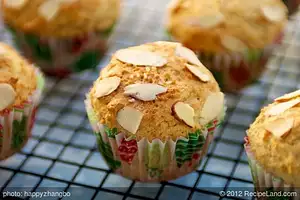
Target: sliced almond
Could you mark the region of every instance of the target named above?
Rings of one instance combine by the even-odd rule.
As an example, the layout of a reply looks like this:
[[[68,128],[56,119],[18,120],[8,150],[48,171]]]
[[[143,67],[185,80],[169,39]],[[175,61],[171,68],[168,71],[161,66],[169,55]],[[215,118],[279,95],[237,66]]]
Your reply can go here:
[[[295,106],[300,103],[300,99],[296,99],[286,102],[277,104],[271,107],[271,108],[266,111],[265,115],[272,115],[270,116],[278,115]]]
[[[224,94],[221,92],[217,92],[211,94],[207,97],[202,109],[201,114],[201,118],[200,120],[201,124],[205,124],[211,121],[216,118],[222,113],[224,105]]]
[[[274,100],[280,102],[282,101],[286,101],[296,97],[300,96],[300,90],[299,90],[286,94],[283,96],[277,98]]]
[[[188,70],[192,73],[202,81],[204,82],[208,82],[210,79],[210,77],[206,74],[202,72],[199,68],[200,67],[196,67],[192,65],[187,64],[184,66],[186,66]]]
[[[279,6],[273,5],[275,6],[262,6],[261,9],[262,13],[266,19],[272,22],[279,22],[283,20],[286,16],[286,10]]]
[[[143,113],[133,108],[129,107],[125,107],[120,110],[119,111],[117,115],[117,122],[125,129],[131,133],[135,134],[137,131],[140,125],[141,121],[143,117]]]
[[[178,102],[173,105],[172,110],[173,112],[179,120],[181,120],[188,125],[188,126],[193,127],[195,126],[194,115],[195,117],[194,109],[188,104],[182,102]]]
[[[150,101],[155,100],[157,95],[163,93],[167,92],[167,88],[164,87],[160,85],[148,83],[144,84],[136,83],[138,84],[133,84],[128,86],[123,89],[125,90],[124,94],[138,99],[144,101]]]
[[[95,96],[98,98],[111,94],[114,91],[119,87],[121,80],[119,77],[113,76],[115,77],[111,77],[103,79],[96,83],[96,91]]]
[[[168,3],[167,8],[168,10],[172,12],[176,10],[180,7],[180,0],[172,0]]]
[[[235,37],[227,35],[223,35],[225,36],[222,36],[221,41],[222,45],[229,50],[233,51],[242,52],[247,50],[247,46],[240,40]]]
[[[202,66],[202,64],[199,60],[195,53],[191,50],[185,47],[180,44],[179,43],[176,47],[176,55],[181,57],[185,59],[191,64],[197,65],[198,66]]]
[[[0,101],[0,111],[4,110],[6,108],[14,103],[16,96],[15,90],[14,89],[11,85],[4,83],[5,84],[0,84],[0,92],[1,96]]]
[[[59,10],[60,6],[60,2],[55,0],[48,0],[42,4],[39,8],[38,10],[39,14],[43,17],[48,21],[50,21],[55,17]]]
[[[146,51],[137,50],[127,49],[122,49],[124,50],[119,50],[115,55],[117,59],[121,61],[126,63],[135,65],[140,66],[146,66],[161,67],[167,64],[167,59],[166,59],[159,55],[155,53]]]
[[[270,122],[265,125],[265,129],[270,132],[277,138],[282,138],[286,136],[291,130],[293,126],[294,122],[294,118],[279,118],[275,120]]]
[[[4,3],[6,7],[18,9],[23,7],[27,2],[29,0],[5,0]]]
[[[222,23],[224,20],[225,19],[223,14],[222,13],[218,13],[214,15],[211,15],[201,16],[197,21],[195,25],[199,25],[200,27],[208,29],[208,28],[212,28]]]

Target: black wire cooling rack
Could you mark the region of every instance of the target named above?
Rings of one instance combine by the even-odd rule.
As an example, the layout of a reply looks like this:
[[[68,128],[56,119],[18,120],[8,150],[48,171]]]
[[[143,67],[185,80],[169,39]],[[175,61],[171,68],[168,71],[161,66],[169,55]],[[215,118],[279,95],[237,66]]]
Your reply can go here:
[[[220,199],[219,192],[223,190],[246,190],[253,191],[252,179],[243,147],[243,139],[245,135],[245,131],[257,115],[261,107],[276,97],[299,88],[298,83],[300,76],[300,59],[299,55],[300,43],[300,26],[296,23],[297,15],[290,21],[286,29],[284,44],[276,50],[273,57],[269,60],[268,69],[258,82],[237,95],[227,94],[227,103],[228,109],[225,123],[218,130],[214,141],[209,150],[208,154],[197,171],[179,179],[173,181],[154,184],[144,184],[125,179],[111,172],[97,151],[94,137],[87,118],[83,102],[85,95],[92,83],[98,77],[98,72],[88,71],[81,74],[74,75],[67,79],[61,79],[47,78],[47,88],[37,116],[36,124],[33,131],[33,136],[22,151],[9,159],[0,163],[0,188],[2,193],[7,187],[27,191],[60,191],[70,192],[72,196],[63,199],[90,199],[113,200],[124,199],[128,200],[139,199],[193,199]],[[168,39],[164,34],[164,20],[165,6],[169,0],[124,0],[123,9],[119,23],[110,39],[110,49],[105,58],[100,64],[99,69],[108,63],[111,54],[118,49],[147,42]],[[1,40],[9,42],[11,38],[1,29]],[[251,199],[251,197],[243,196],[242,199]],[[62,199],[57,197],[49,199]]]

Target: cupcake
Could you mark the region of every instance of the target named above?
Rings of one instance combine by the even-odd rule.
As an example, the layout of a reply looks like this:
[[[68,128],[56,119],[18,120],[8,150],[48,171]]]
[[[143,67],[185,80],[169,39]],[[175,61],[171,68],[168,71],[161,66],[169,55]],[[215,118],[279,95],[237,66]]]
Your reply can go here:
[[[20,56],[17,52],[7,45],[3,43],[0,43],[0,115],[0,160],[5,159],[17,152],[25,145],[29,137],[30,137],[35,118],[35,115],[44,85],[44,80],[42,75],[39,70],[30,64]]]
[[[300,181],[299,177],[300,173],[299,150],[300,120],[299,116],[300,110],[300,90],[298,90],[278,98],[271,104],[261,110],[261,112],[253,124],[252,124],[247,132],[245,147],[249,162],[255,187],[257,191],[294,191],[300,187]]]
[[[210,0],[173,0],[168,7],[168,15],[167,30],[172,39],[180,42],[197,53],[201,62],[211,71],[218,82],[221,88],[228,92],[236,92],[257,80],[264,70],[271,51],[275,44],[279,42],[282,35],[283,28],[287,20],[287,9],[281,0],[248,1],[240,0],[226,0],[222,1]]]
[[[47,0],[43,1],[39,0],[2,0],[2,5],[3,17],[7,28],[12,35],[14,42],[28,59],[35,63],[44,71],[48,74],[63,77],[67,76],[72,72],[78,72],[87,69],[95,69],[105,52],[107,47],[107,40],[114,26],[119,15],[120,8],[120,4],[119,0]]]
[[[96,81],[88,94],[85,102],[88,115],[97,139],[99,150],[109,166],[113,171],[130,179],[146,182],[164,181],[177,178],[191,172],[197,168],[205,154],[212,139],[215,128],[222,122],[225,113],[224,96],[211,73],[201,63],[193,52],[178,43],[164,42],[156,42],[120,50],[114,54],[109,64],[101,71],[100,76]]]

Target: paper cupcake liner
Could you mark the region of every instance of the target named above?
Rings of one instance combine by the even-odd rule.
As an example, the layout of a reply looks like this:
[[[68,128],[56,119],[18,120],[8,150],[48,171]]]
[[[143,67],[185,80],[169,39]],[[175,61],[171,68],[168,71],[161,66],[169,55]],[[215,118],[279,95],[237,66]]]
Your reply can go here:
[[[37,69],[36,73],[38,82],[36,91],[28,98],[26,102],[21,105],[13,107],[12,109],[6,109],[0,113],[0,160],[6,159],[12,155],[17,152],[26,144],[28,140],[31,135],[31,131],[34,124],[36,111],[37,109],[45,83],[44,77],[41,72]]]
[[[88,95],[85,103],[88,116],[93,130],[97,138],[98,148],[110,168],[116,173],[130,179],[145,182],[154,182],[172,180],[189,173],[198,168],[202,159],[205,155],[209,146],[213,139],[214,130],[221,124],[224,118],[226,108],[224,105],[224,111],[221,116],[207,124],[203,130],[198,130],[194,133],[189,133],[187,138],[179,137],[176,141],[170,140],[164,142],[159,139],[155,139],[150,143],[145,137],[138,141],[133,137],[126,138],[124,133],[120,133],[116,127],[111,129],[105,125],[98,123],[96,116],[92,108]]]
[[[275,176],[263,169],[264,168],[260,165],[258,163],[255,159],[253,154],[250,149],[250,145],[246,136],[245,140],[246,142],[244,146],[246,154],[247,154],[254,185],[257,192],[261,192],[260,194],[264,194],[263,191],[266,194],[269,194],[269,197],[264,197],[264,199],[276,199],[275,197],[271,197],[271,195],[277,195],[277,199],[288,199],[299,200],[300,198],[300,189],[290,184],[285,183],[285,182],[282,178],[278,177]],[[292,197],[283,196],[283,192],[297,192],[297,194]],[[286,195],[293,195],[290,193],[286,193]],[[280,192],[282,193],[277,193]]]
[[[25,57],[38,65],[46,74],[62,77],[66,76],[73,72],[79,72],[88,69],[95,69],[106,51],[108,38],[114,27],[114,25],[105,31],[88,33],[77,37],[64,39],[44,37],[22,32],[6,25],[8,31],[11,33],[14,44],[18,47]]]

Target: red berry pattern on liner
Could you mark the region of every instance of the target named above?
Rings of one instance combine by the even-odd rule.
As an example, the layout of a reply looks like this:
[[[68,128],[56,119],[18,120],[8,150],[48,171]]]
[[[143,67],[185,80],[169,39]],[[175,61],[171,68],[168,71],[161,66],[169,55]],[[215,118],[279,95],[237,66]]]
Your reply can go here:
[[[209,123],[208,127],[207,125],[208,131],[209,134],[213,133],[216,128],[217,128],[219,122],[217,119],[213,121],[214,122]]]
[[[35,107],[32,112],[32,114],[30,123],[29,127],[31,131],[34,125],[35,120],[37,111],[37,107]]]
[[[10,110],[8,109],[4,109],[4,110],[0,112],[0,115],[4,116],[9,114],[10,112]]]
[[[195,152],[192,156],[192,160],[189,162],[188,166],[191,167],[192,167],[193,163],[193,159],[194,160],[196,161],[200,159],[200,154],[196,153]]]
[[[121,144],[118,149],[118,150],[121,160],[127,162],[129,164],[131,164],[134,157],[136,153],[138,148],[137,145],[137,141],[135,140],[126,141],[124,137],[121,142]]]
[[[45,70],[45,72],[51,76],[56,76],[61,78],[65,78],[66,77],[73,72],[71,70],[67,68],[63,68],[57,67],[58,68],[48,69],[50,70]]]
[[[1,151],[3,144],[2,146],[3,136],[4,128],[0,123],[0,151]]]
[[[72,41],[72,45],[71,50],[72,53],[76,53],[80,52],[82,48],[84,45],[85,44],[87,43],[88,39],[88,35],[86,34],[83,35],[79,37],[75,37]]]
[[[245,85],[249,80],[251,78],[251,74],[247,67],[247,65],[244,61],[239,65],[241,66],[235,67],[231,67],[229,73],[230,77],[237,83],[241,85]]]
[[[24,109],[24,104],[20,105],[14,106],[14,109]]]

